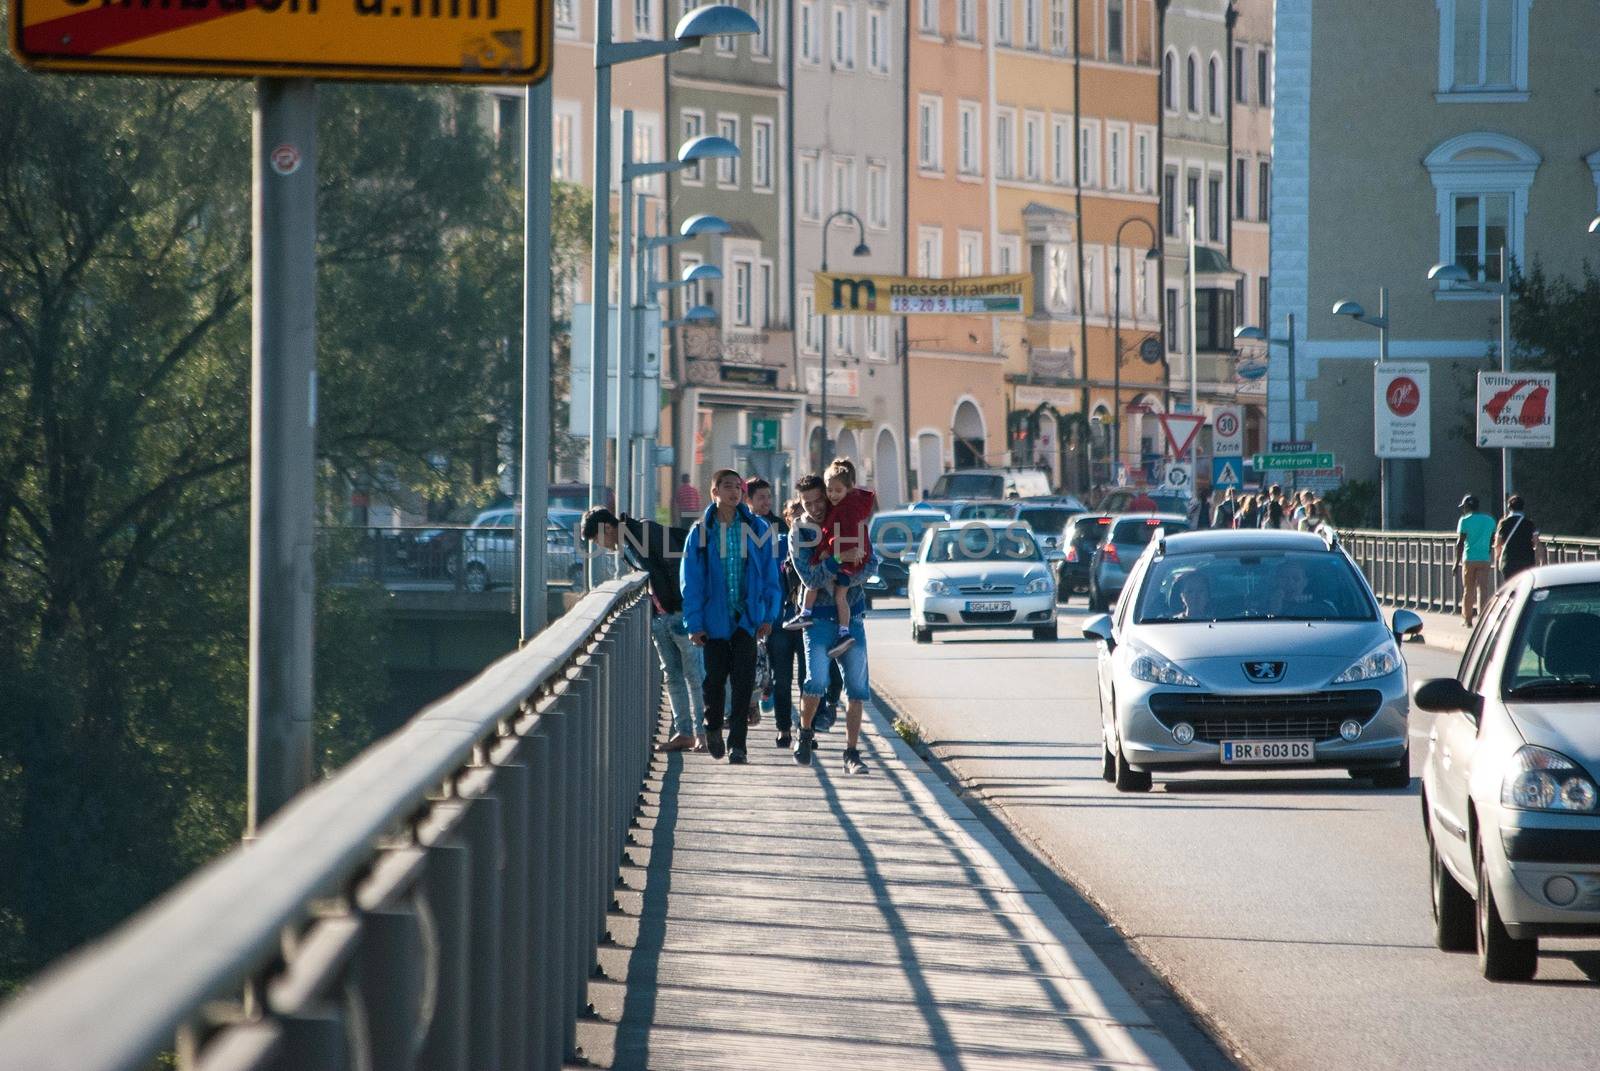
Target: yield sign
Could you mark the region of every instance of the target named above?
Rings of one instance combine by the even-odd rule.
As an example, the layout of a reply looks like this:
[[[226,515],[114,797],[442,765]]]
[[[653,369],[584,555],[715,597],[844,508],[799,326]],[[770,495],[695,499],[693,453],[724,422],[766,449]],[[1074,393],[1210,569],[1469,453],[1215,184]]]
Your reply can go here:
[[[1158,417],[1174,457],[1180,459],[1186,456],[1200,428],[1205,422],[1205,417],[1200,415],[1159,413]]]

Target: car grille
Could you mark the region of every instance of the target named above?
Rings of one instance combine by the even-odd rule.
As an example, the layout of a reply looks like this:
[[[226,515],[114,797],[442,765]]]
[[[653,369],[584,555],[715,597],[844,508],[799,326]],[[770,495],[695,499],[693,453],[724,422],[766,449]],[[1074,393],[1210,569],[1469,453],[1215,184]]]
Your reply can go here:
[[[1160,693],[1149,696],[1150,712],[1168,729],[1185,720],[1194,726],[1197,740],[1210,743],[1244,739],[1298,739],[1325,740],[1337,737],[1342,721],[1354,719],[1365,725],[1381,708],[1383,694],[1374,690],[1352,690],[1266,696]]]
[[[1014,585],[1002,585],[986,587],[975,585],[960,585],[957,590],[960,594],[980,596],[1001,595],[1008,595],[1014,593],[1016,589]]]
[[[971,624],[993,624],[1010,623],[1015,618],[1015,611],[1007,610],[1005,611],[984,611],[980,612],[964,611],[960,615],[963,622]]]

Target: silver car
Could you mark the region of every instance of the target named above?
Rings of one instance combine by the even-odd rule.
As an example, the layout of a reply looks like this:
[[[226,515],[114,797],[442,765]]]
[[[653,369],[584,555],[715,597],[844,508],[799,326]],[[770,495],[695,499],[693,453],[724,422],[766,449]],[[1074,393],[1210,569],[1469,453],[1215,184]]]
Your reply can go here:
[[[1115,614],[1088,619],[1083,635],[1098,640],[1104,778],[1122,791],[1148,791],[1154,772],[1218,768],[1336,767],[1370,779],[1380,787],[1404,787],[1409,781],[1406,670],[1396,641],[1423,628],[1418,615],[1401,609],[1387,625],[1368,584],[1332,535],[1277,531],[1226,530],[1156,536],[1132,566]]]
[[[942,525],[925,532],[915,560],[910,564],[908,586],[912,635],[916,643],[930,642],[933,632],[960,629],[1028,629],[1039,642],[1057,640],[1056,582],[1029,527],[1012,520],[982,520]]]
[[[1496,980],[1527,980],[1535,974],[1540,936],[1600,936],[1600,724],[1600,565],[1587,563],[1541,567],[1520,574],[1496,593],[1473,632],[1456,677],[1426,681],[1415,690],[1414,705],[1433,714],[1423,774],[1422,809],[1430,855],[1436,944],[1443,950],[1477,951],[1483,976]]]

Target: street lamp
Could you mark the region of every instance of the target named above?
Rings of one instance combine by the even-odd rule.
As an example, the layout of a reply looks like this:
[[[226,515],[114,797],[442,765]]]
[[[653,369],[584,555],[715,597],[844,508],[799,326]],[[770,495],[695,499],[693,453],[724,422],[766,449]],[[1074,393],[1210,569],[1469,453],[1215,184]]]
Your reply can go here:
[[[1283,345],[1287,347],[1289,386],[1289,398],[1288,402],[1290,431],[1290,438],[1296,440],[1300,438],[1297,416],[1297,382],[1295,344],[1295,314],[1290,312],[1287,316],[1288,333],[1284,338],[1271,338],[1262,329],[1251,326],[1242,326],[1234,330],[1234,340],[1241,342],[1258,342],[1269,345]]]
[[[821,339],[820,386],[820,424],[822,435],[820,465],[826,465],[830,459],[831,452],[828,425],[828,328],[824,326]],[[835,219],[848,218],[856,224],[858,231],[858,242],[852,251],[852,256],[861,257],[870,255],[871,251],[865,240],[865,225],[857,214],[847,209],[839,209],[830,214],[822,224],[821,255],[821,272],[825,274],[828,270],[828,239],[831,226]],[[814,299],[820,309],[821,295],[815,295]]]
[[[633,306],[634,274],[629,261],[633,256],[633,212],[629,212],[634,181],[675,172],[706,161],[738,158],[741,152],[731,140],[715,135],[697,136],[684,143],[673,161],[643,162],[633,160],[634,112],[625,109],[623,116],[620,198],[621,214],[619,241],[619,354],[617,414],[617,499],[619,513],[632,511],[633,422],[637,400],[633,388],[637,326]],[[609,306],[596,304],[595,319],[609,316]],[[599,453],[603,464],[604,450]]]
[[[1160,259],[1159,241],[1153,224],[1143,217],[1134,216],[1126,219],[1120,224],[1115,234],[1114,286],[1114,401],[1112,418],[1113,454],[1111,461],[1111,479],[1115,478],[1116,467],[1120,462],[1122,443],[1120,424],[1121,407],[1120,396],[1122,353],[1120,334],[1121,255],[1123,230],[1130,224],[1141,223],[1149,230],[1153,243],[1144,256],[1147,262],[1154,262]]]
[[[684,316],[663,323],[663,329],[672,329],[685,326],[715,322],[718,318],[716,310],[710,306],[702,305],[695,305],[685,311]]]
[[[1388,287],[1379,287],[1379,313],[1370,317],[1359,303],[1347,300],[1338,301],[1333,306],[1332,313],[1337,316],[1346,316],[1356,321],[1376,328],[1379,333],[1379,367],[1388,361],[1388,340],[1390,323],[1388,309]],[[1391,529],[1391,508],[1389,496],[1391,482],[1388,458],[1379,458],[1380,468],[1380,527],[1384,530]]]
[[[705,37],[758,34],[760,27],[749,14],[730,4],[710,4],[686,12],[676,25],[672,40],[617,42],[612,39],[615,0],[595,0],[595,70],[593,172],[594,190],[592,221],[592,275],[593,308],[590,361],[591,385],[590,414],[590,506],[603,505],[606,472],[605,439],[609,336],[610,212],[612,67],[627,62],[666,55],[699,46]],[[624,198],[620,207],[626,220],[629,205]],[[631,138],[623,140],[625,151],[631,151]]]
[[[1499,252],[1500,279],[1496,282],[1478,279],[1478,273],[1458,263],[1438,263],[1428,271],[1428,279],[1444,284],[1447,289],[1483,292],[1497,295],[1499,300],[1500,326],[1500,372],[1505,373],[1510,371],[1509,341],[1508,337],[1510,288],[1506,267],[1506,249],[1501,245]],[[1502,503],[1512,492],[1513,459],[1510,447],[1501,447],[1501,459]],[[1590,234],[1600,228],[1600,216],[1589,224]]]

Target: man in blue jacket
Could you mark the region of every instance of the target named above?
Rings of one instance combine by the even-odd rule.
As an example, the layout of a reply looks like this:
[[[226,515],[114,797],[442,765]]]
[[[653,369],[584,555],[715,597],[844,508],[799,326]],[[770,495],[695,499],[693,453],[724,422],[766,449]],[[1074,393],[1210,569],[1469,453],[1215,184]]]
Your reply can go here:
[[[724,468],[713,475],[711,489],[712,502],[691,529],[680,569],[684,622],[694,644],[704,647],[705,672],[704,691],[708,750],[715,760],[724,755],[723,726],[728,724],[727,752],[729,764],[746,763],[747,716],[753,691],[758,640],[767,637],[778,614],[782,594],[778,575],[776,534],[743,503],[744,487],[739,473]]]

